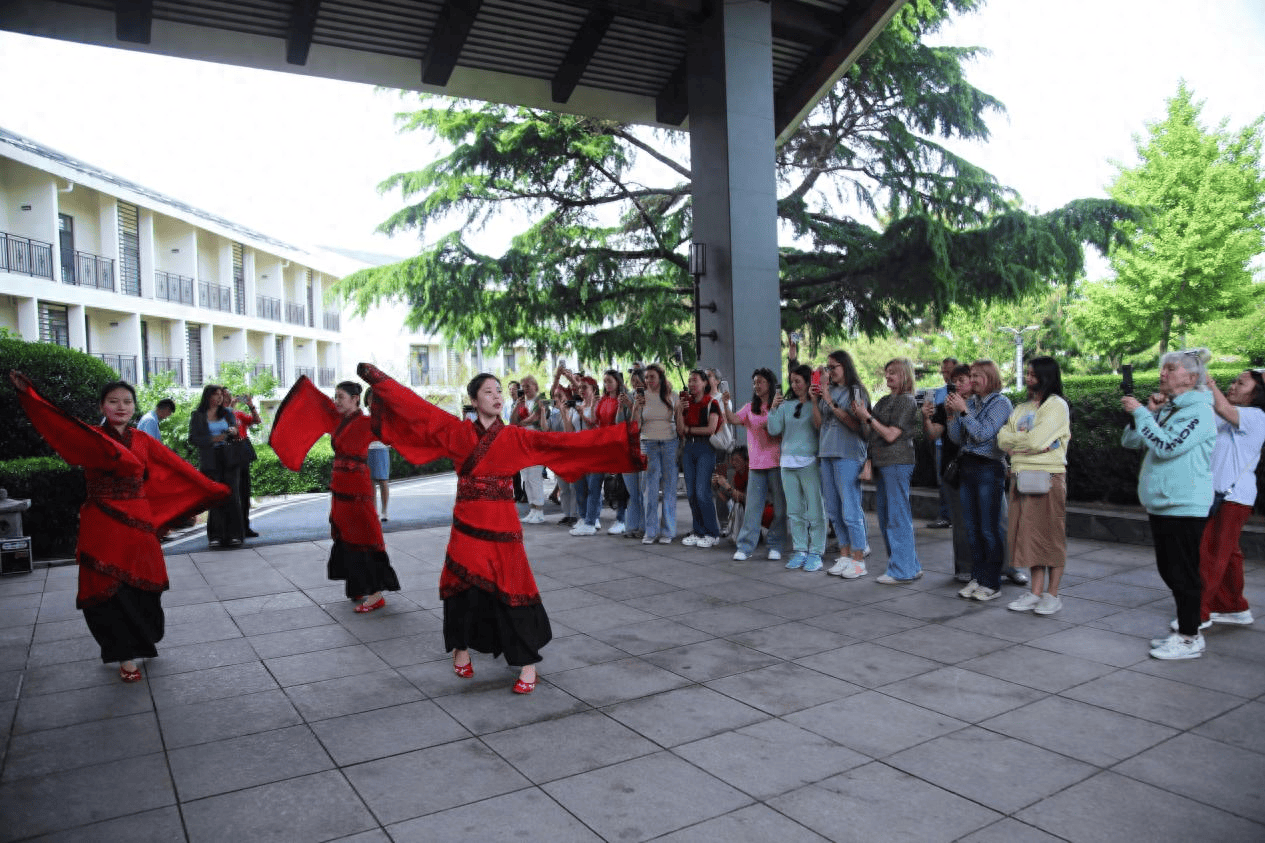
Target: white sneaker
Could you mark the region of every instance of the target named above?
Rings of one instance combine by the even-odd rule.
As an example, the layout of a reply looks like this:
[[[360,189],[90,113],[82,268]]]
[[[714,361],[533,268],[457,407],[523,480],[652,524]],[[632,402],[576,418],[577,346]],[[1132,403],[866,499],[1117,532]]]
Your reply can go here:
[[[976,580],[972,579],[968,584],[958,591],[958,596],[969,600],[980,587]]]
[[[1041,601],[1041,597],[1029,591],[1007,605],[1007,608],[1012,611],[1021,612],[1034,610]]]
[[[1243,610],[1245,611],[1230,613],[1220,613],[1214,612],[1210,613],[1210,623],[1237,625],[1251,625],[1255,621],[1250,610]]]
[[[981,602],[986,602],[1000,597],[1000,589],[997,590],[982,586],[977,586],[970,599]]]
[[[1174,633],[1179,632],[1179,623],[1177,619],[1171,619],[1169,627]],[[1199,631],[1205,630],[1212,626],[1213,621],[1211,620],[1201,622],[1198,627]]]
[[[1051,615],[1061,610],[1062,606],[1061,598],[1048,592],[1042,594],[1038,603],[1033,610],[1034,614],[1046,616]]]
[[[597,531],[595,527],[584,522],[580,522],[568,532],[573,536],[590,536],[596,534]]]
[[[872,551],[870,546],[867,544],[863,552],[863,558],[868,558],[871,554]]]
[[[1205,643],[1202,635],[1197,635],[1190,639],[1177,634],[1168,638],[1161,644],[1150,651],[1150,657],[1165,660],[1174,660],[1198,658],[1205,651]]]
[[[656,536],[646,535],[641,540],[642,544],[650,545],[656,543]]]
[[[702,548],[710,548],[717,544],[720,540],[716,537],[708,536],[703,536],[698,538],[695,546]]]
[[[531,509],[522,521],[526,524],[539,524],[544,523],[545,520],[544,515],[542,510]]]
[[[851,566],[851,559],[846,557],[841,557],[836,560],[834,565],[825,572],[829,575],[836,576],[842,576],[843,572]]]
[[[850,560],[847,566],[840,575],[843,579],[854,579],[867,575],[867,570],[864,562],[858,562]]]
[[[620,521],[615,521],[607,531],[608,534],[613,535],[619,535],[624,533],[625,529],[624,523]]]
[[[735,561],[745,561],[749,559],[749,554],[740,550],[738,550],[733,554],[732,559]]]
[[[700,540],[700,537],[692,533],[681,539],[681,544],[684,546],[694,546],[698,544]]]
[[[778,561],[782,558],[782,554],[778,550],[770,549],[767,554],[767,558],[772,561]]]
[[[668,535],[660,536],[658,540],[659,544],[669,545],[673,542],[674,536]]]

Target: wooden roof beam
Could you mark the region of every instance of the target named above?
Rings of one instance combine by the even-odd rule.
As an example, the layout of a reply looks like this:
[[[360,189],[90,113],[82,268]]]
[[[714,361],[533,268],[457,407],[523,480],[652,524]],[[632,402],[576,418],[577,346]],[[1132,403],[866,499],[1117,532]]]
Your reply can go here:
[[[688,116],[689,110],[687,82],[688,58],[684,56],[656,98],[656,121],[665,125],[680,126]]]
[[[447,0],[437,18],[435,28],[428,41],[422,64],[422,82],[428,85],[445,86],[449,80],[479,12],[482,0]]]
[[[614,14],[610,9],[599,6],[592,8],[573,39],[559,68],[552,80],[552,100],[556,103],[566,103],[570,98],[589,63],[591,62],[614,18]]]
[[[291,10],[286,42],[286,63],[302,66],[306,64],[311,46],[320,6],[320,0],[294,0]]]
[[[147,44],[151,43],[151,35],[153,15],[153,0],[115,0],[115,16],[116,36],[118,40],[131,43]]]
[[[839,12],[833,12],[795,0],[774,0],[772,4],[772,24],[774,36],[786,40],[809,44],[814,44],[845,38],[849,23],[857,16],[850,6]]]

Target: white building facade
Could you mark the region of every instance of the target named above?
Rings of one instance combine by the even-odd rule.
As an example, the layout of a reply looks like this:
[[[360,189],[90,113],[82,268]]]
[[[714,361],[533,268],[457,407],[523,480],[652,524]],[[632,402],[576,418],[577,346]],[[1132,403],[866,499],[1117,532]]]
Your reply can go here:
[[[171,372],[177,384],[192,389],[214,381],[223,362],[246,362],[274,373],[284,389],[302,373],[324,388],[352,374],[356,360],[342,361],[340,309],[323,305],[325,291],[338,277],[333,256],[318,256],[184,204],[0,128],[0,325],[26,340],[52,342],[98,356],[131,383],[144,383],[159,372]]]

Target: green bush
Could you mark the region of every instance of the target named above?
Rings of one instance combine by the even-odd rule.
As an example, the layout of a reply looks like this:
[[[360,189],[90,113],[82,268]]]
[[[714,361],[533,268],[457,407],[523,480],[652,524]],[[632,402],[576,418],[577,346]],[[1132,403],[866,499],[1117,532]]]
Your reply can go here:
[[[314,444],[299,472],[293,472],[281,464],[274,451],[265,444],[254,444],[258,459],[252,463],[251,472],[252,494],[256,496],[274,496],[323,491],[329,488],[334,456],[329,440],[323,437]]]
[[[87,495],[82,470],[68,465],[58,457],[29,457],[0,462],[0,488],[6,489],[10,498],[31,499],[31,508],[23,514],[24,533],[33,539],[33,552],[37,558],[59,558],[73,555],[78,531],[78,512]]]
[[[50,343],[28,342],[9,336],[0,336],[0,376],[4,377],[0,390],[0,417],[10,422],[0,427],[0,453],[8,458],[53,456],[54,452],[36,431],[18,403],[16,393],[7,377],[10,370],[16,369],[29,377],[43,396],[63,410],[89,423],[98,423],[101,418],[98,392],[105,384],[118,379],[117,373],[102,361],[90,355]]]

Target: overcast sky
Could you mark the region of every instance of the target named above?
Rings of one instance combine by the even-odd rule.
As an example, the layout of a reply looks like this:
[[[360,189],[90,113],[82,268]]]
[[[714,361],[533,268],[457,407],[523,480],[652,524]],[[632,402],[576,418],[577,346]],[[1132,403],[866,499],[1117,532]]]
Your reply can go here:
[[[409,105],[398,96],[361,85],[171,59],[0,33],[0,125],[159,191],[299,245],[327,245],[407,255],[413,247],[412,238],[374,235],[374,228],[400,205],[398,196],[379,196],[375,185],[394,172],[424,166],[434,155],[418,134],[397,135],[391,115]],[[1227,117],[1236,128],[1265,111],[1265,0],[1217,0],[1201,4],[1168,0],[992,0],[980,14],[965,17],[943,36],[945,43],[986,46],[993,54],[970,68],[971,82],[1005,102],[1009,116],[993,118],[993,142],[962,151],[1021,193],[1028,207],[1046,211],[1074,198],[1102,195],[1114,172],[1108,159],[1134,160],[1132,136],[1163,116],[1164,101],[1184,77],[1205,105],[1208,123]]]

